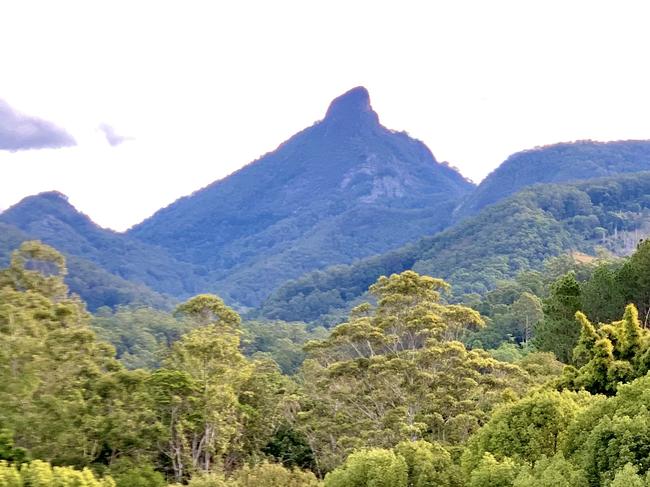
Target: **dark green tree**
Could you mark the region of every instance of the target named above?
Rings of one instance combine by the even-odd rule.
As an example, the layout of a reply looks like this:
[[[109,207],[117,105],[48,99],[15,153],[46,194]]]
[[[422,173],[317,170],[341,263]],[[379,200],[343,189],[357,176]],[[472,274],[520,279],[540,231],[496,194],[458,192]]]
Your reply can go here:
[[[580,329],[575,320],[575,313],[581,309],[581,295],[580,286],[575,277],[574,273],[570,272],[557,280],[551,287],[550,294],[544,301],[543,307],[544,317],[536,326],[534,344],[539,350],[553,352],[559,360],[565,363],[570,363],[572,356],[572,352],[577,342],[580,333]]]

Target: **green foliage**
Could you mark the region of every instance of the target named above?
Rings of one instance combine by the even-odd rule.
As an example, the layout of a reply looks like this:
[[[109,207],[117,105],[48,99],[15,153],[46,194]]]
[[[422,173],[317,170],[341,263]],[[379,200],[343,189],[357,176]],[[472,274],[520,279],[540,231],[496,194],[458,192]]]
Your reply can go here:
[[[394,448],[394,452],[398,455],[404,458],[408,469],[408,480],[407,485],[410,487],[450,487],[456,485],[459,481],[459,472],[456,471],[456,467],[453,463],[450,453],[437,443],[431,443],[421,440],[416,441],[405,441],[401,442]]]
[[[262,449],[263,453],[267,455],[284,466],[289,468],[296,467],[311,470],[315,470],[314,456],[305,436],[290,424],[281,424],[274,433],[266,446]]]
[[[591,485],[604,485],[613,480],[617,472],[629,463],[635,466],[642,477],[650,470],[650,415],[646,406],[650,403],[650,376],[647,375],[630,383],[619,386],[615,396],[593,400],[591,405],[580,413],[567,430],[563,448],[565,456],[586,472]]]
[[[27,449],[33,457],[50,459],[57,462],[83,466],[99,460],[105,455],[116,455],[128,452],[133,455],[145,454],[153,448],[142,444],[155,439],[155,421],[144,408],[134,413],[134,408],[143,407],[142,377],[122,372],[111,347],[97,340],[88,326],[89,318],[81,302],[68,296],[63,282],[64,268],[62,256],[43,244],[25,243],[15,254],[10,268],[0,272],[0,280],[5,284],[0,289],[0,375],[4,378],[0,383],[0,424],[12,431],[16,447]],[[124,429],[120,422],[129,417],[130,428]]]
[[[147,307],[119,307],[114,310],[104,307],[98,310],[92,318],[91,325],[101,339],[111,343],[116,349],[117,357],[128,369],[146,368],[151,369],[159,367],[162,358],[171,345],[192,328],[191,323],[187,320],[178,319],[166,312]]]
[[[650,312],[650,240],[645,240],[640,243],[634,253],[619,272],[617,277],[620,283],[620,287],[626,303],[632,302],[636,305],[645,325],[649,321],[648,317]]]
[[[321,487],[322,483],[317,479],[313,473],[296,469],[289,469],[277,464],[263,462],[252,466],[245,465],[240,469],[236,471],[229,478],[219,473],[212,473],[199,475],[192,477],[188,484],[189,487],[276,487],[280,486],[285,487]]]
[[[232,487],[275,487],[279,486],[294,487],[319,487],[321,484],[313,473],[296,469],[289,469],[277,464],[267,463],[266,462],[252,466],[245,465],[233,475]]]
[[[115,483],[111,477],[97,478],[89,469],[77,470],[70,467],[61,467],[57,466],[53,467],[48,463],[40,460],[34,460],[34,461],[22,464],[20,468],[0,460],[0,486],[5,487],[116,487]]]
[[[534,463],[543,456],[552,457],[558,452],[567,428],[576,416],[586,405],[591,398],[587,395],[581,395],[567,392],[543,391],[534,393],[512,404],[506,405],[497,410],[486,424],[469,440],[468,447],[463,456],[463,467],[468,473],[480,468],[480,463],[488,453],[498,458],[510,457],[518,462]]]
[[[498,362],[481,350],[468,350],[459,342],[453,340],[467,327],[481,326],[480,315],[467,307],[441,304],[439,291],[446,288],[445,282],[408,272],[381,279],[370,289],[378,303],[376,309],[364,304],[354,310],[349,321],[336,327],[328,339],[309,344],[310,358],[303,369],[305,395],[304,409],[299,415],[303,429],[314,451],[318,467],[324,471],[330,470],[350,451],[364,447],[391,448],[404,439],[423,439],[455,444],[463,441],[485,421],[490,410],[496,404],[524,389],[530,380],[526,373],[514,365]]]
[[[474,293],[483,294],[495,288],[499,282],[510,279],[522,271],[541,270],[548,258],[577,250],[593,254],[597,244],[593,230],[596,225],[612,236],[616,231],[637,229],[647,214],[650,201],[644,196],[650,192],[650,173],[638,173],[587,182],[558,185],[542,185],[521,191],[507,200],[486,208],[474,217],[467,219],[440,233],[379,256],[363,259],[356,263],[307,274],[285,284],[272,294],[262,307],[262,312],[267,318],[313,321],[331,316],[340,316],[340,309],[348,309],[363,296],[368,286],[381,276],[412,269],[422,274],[435,275],[451,283],[459,295]],[[576,217],[594,221],[591,225],[576,225]],[[640,279],[642,274],[630,274]]]
[[[276,431],[290,416],[284,413],[294,386],[282,376],[274,363],[267,360],[247,361],[240,349],[240,317],[220,299],[212,295],[199,295],[178,306],[176,313],[190,321],[192,330],[173,343],[161,369],[151,375],[149,386],[155,402],[156,413],[166,431],[160,450],[170,462],[171,471],[176,481],[182,481],[192,474],[206,474],[223,465],[235,466],[250,456],[260,456],[263,448],[268,445]]]
[[[580,329],[575,320],[575,315],[579,310],[581,305],[580,292],[580,286],[573,273],[569,273],[556,281],[551,288],[550,295],[544,302],[544,319],[538,323],[535,329],[535,345],[539,350],[553,352],[559,360],[565,363],[569,363],[571,359],[573,350],[580,334]]]
[[[613,480],[608,487],[646,487],[650,485],[650,477],[644,478],[637,474],[637,469],[633,465],[628,463],[621,469],[617,472]]]
[[[649,366],[646,362],[650,348],[650,335],[648,331],[641,328],[636,307],[631,304],[627,306],[622,320],[595,328],[581,312],[576,313],[576,318],[582,328],[578,343],[574,350],[574,360],[580,368],[567,367],[564,373],[559,387],[576,390],[584,389],[590,392],[611,395],[615,393],[620,383],[625,383],[646,374]]]
[[[0,460],[2,460],[19,464],[27,460],[28,455],[26,449],[15,446],[12,432],[5,428],[0,428]]]
[[[504,458],[500,461],[496,460],[490,453],[485,453],[476,467],[471,473],[467,487],[512,487],[518,472],[519,466],[514,461],[507,457]]]
[[[629,268],[627,267],[623,271],[619,262],[603,262],[595,268],[591,277],[586,281],[581,284],[581,305],[580,309],[585,312],[590,319],[596,322],[606,322],[615,320],[620,316],[627,302],[624,290],[621,282],[625,277]]]
[[[550,458],[543,456],[536,462],[532,468],[527,465],[523,465],[520,472],[513,482],[513,487],[590,487],[584,472],[565,459],[561,452],[554,456]]]
[[[118,461],[112,463],[110,470],[111,476],[115,481],[117,487],[166,487],[167,483],[163,475],[159,472],[155,471],[152,465],[137,465],[130,461]]]
[[[324,483],[325,487],[408,487],[408,468],[404,458],[389,450],[377,449],[371,449],[352,453],[341,467],[327,474]]]
[[[302,323],[287,323],[280,321],[246,321],[241,325],[244,332],[242,344],[245,355],[255,358],[269,357],[276,362],[284,374],[291,375],[298,370],[305,358],[304,346],[310,340],[324,339],[327,335],[327,330],[321,327],[311,328]]]

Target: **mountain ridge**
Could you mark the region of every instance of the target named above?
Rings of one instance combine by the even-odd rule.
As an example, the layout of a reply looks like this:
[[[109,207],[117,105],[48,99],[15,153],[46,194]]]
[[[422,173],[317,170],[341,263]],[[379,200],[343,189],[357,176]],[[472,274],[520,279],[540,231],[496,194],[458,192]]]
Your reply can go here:
[[[513,194],[522,189],[533,184],[570,182],[625,173],[646,171],[650,170],[650,140],[626,140],[606,141],[580,140],[571,142],[564,142],[537,147],[512,154],[506,160],[493,170],[459,206],[454,212],[454,221],[457,222],[468,216],[474,215],[483,208]]]
[[[200,290],[196,270],[187,264],[174,260],[162,249],[132,239],[124,234],[100,227],[86,215],[75,208],[64,194],[57,191],[49,191],[26,197],[0,214],[0,221],[18,229],[31,239],[37,239],[54,247],[69,256],[76,256],[104,269],[119,278],[149,287],[160,293],[177,296],[188,296]]]
[[[593,254],[597,245],[604,245],[613,239],[622,238],[619,232],[637,229],[650,220],[650,171],[562,184],[541,184],[528,187],[433,236],[428,236],[394,250],[345,265],[339,265],[305,274],[298,279],[289,281],[275,291],[260,308],[261,316],[271,319],[315,321],[330,324],[361,299],[369,286],[381,276],[410,270],[450,281],[456,295],[483,293],[495,287],[499,280],[511,279],[518,271],[538,269],[547,258],[576,250]]]
[[[448,224],[453,208],[475,186],[452,167],[438,162],[426,145],[402,132],[391,131],[381,125],[365,88],[357,87],[334,99],[328,107],[324,119],[297,133],[278,147],[227,177],[171,204],[129,230],[127,235],[166,248],[176,259],[207,267],[215,284],[214,290],[246,306],[258,304],[267,292],[286,278],[333,263],[346,262],[402,244],[414,237],[436,232]],[[233,281],[239,284],[238,290],[232,287]]]

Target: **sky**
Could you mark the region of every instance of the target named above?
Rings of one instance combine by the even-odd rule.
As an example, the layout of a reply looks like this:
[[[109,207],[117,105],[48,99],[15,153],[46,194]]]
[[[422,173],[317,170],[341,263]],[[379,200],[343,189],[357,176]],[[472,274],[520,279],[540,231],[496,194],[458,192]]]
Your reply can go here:
[[[424,141],[439,161],[447,161],[477,183],[514,152],[557,142],[577,140],[650,139],[650,28],[650,4],[644,1],[518,0],[380,1],[346,0],[200,1],[40,1],[0,2],[0,210],[31,194],[51,190],[63,192],[76,207],[104,227],[123,231],[179,198],[229,174],[273,149],[293,134],[323,118],[330,100],[355,86],[365,85],[382,124]]]

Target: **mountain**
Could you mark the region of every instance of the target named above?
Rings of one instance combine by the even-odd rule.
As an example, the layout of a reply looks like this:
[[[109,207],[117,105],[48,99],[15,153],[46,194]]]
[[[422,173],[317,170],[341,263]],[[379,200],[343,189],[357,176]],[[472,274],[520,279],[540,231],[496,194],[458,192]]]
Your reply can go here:
[[[91,311],[103,306],[112,306],[135,304],[142,304],[159,308],[170,308],[173,303],[167,297],[155,292],[143,285],[128,281],[112,274],[88,260],[72,255],[66,255],[68,274],[66,278],[66,283],[72,292],[79,295]],[[17,248],[23,241],[36,239],[13,226],[0,221],[0,268],[5,267],[9,264],[11,252]]]
[[[650,170],[650,141],[619,141],[609,142],[580,141],[569,143],[561,143],[520,152],[512,155],[487,177],[454,213],[455,222],[475,214],[487,205],[493,204],[528,186],[539,183],[554,183],[575,181]]]
[[[72,285],[73,290],[81,294],[90,304],[101,303],[100,297],[88,295],[98,290],[98,281],[118,287],[124,287],[125,291],[134,285],[143,293],[148,295],[146,301],[166,301],[160,296],[154,298],[155,294],[152,290],[174,296],[187,296],[199,291],[201,279],[193,266],[177,261],[167,254],[165,250],[100,227],[74,208],[63,194],[52,191],[28,197],[0,214],[0,222],[6,224],[6,233],[14,237],[6,237],[6,245],[1,246],[6,260],[9,251],[18,246],[21,240],[38,239],[56,248],[65,254],[69,262],[70,272],[69,280],[85,282],[89,289],[77,289]],[[107,303],[124,303],[125,299],[115,297],[111,298],[104,292]]]
[[[425,145],[402,132],[391,131],[380,124],[365,88],[357,87],[335,99],[322,120],[292,137],[276,149],[231,175],[171,204],[129,231],[129,237],[164,248],[177,259],[206,268],[209,273],[211,290],[242,306],[256,306],[273,290],[286,281],[309,271],[383,252],[425,235],[436,233],[450,224],[452,211],[475,187],[449,165],[437,161]]]
[[[327,322],[329,315],[335,317],[360,299],[368,288],[378,277],[411,269],[421,273],[443,278],[451,283],[456,296],[468,293],[482,293],[495,287],[499,280],[508,279],[523,270],[540,268],[545,259],[573,250],[593,254],[597,245],[616,249],[624,245],[633,248],[639,238],[650,233],[647,225],[650,220],[650,171],[570,184],[544,184],[525,189],[504,201],[487,207],[476,215],[440,233],[379,256],[363,259],[351,265],[342,265],[311,273],[289,282],[274,292],[261,308],[261,314],[268,318]]]

